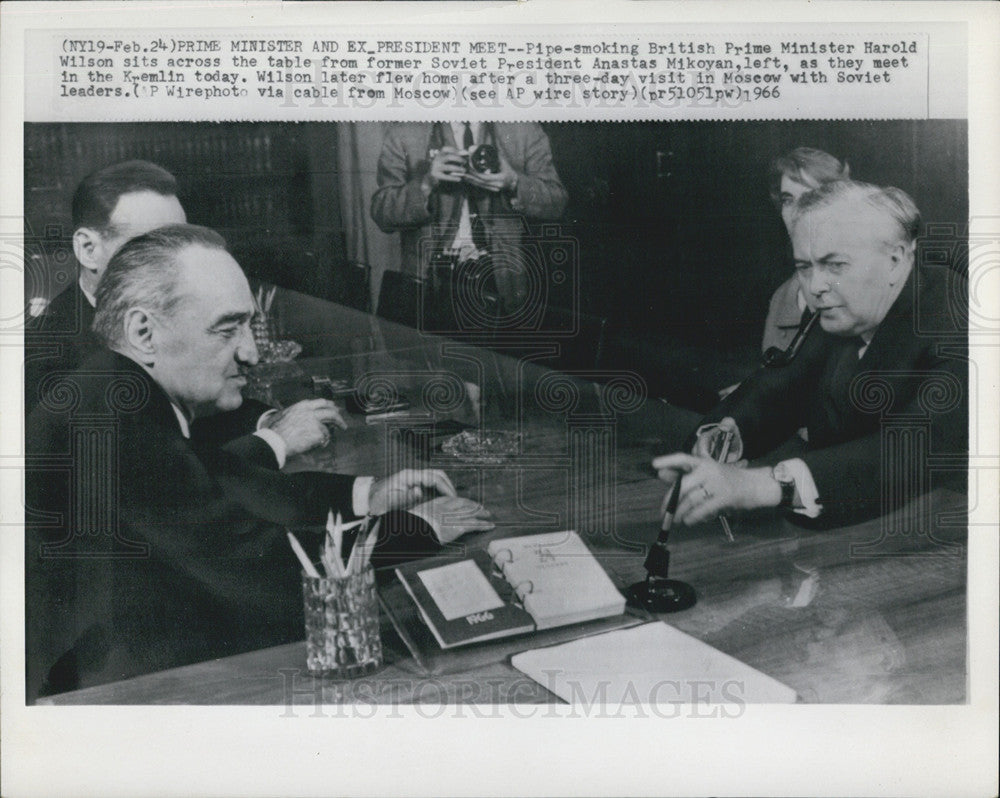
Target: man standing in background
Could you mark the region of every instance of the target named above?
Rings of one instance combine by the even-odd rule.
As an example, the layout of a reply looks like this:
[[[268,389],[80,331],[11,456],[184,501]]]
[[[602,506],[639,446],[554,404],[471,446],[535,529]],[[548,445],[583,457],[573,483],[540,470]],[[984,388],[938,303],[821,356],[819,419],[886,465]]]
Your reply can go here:
[[[381,230],[400,233],[403,272],[418,277],[427,277],[432,263],[448,263],[453,270],[488,258],[502,315],[523,318],[542,309],[529,307],[532,266],[521,250],[526,220],[554,220],[560,218],[568,198],[553,164],[548,137],[538,123],[402,123],[388,129],[376,172],[379,186],[372,199],[371,215]],[[496,148],[496,160],[479,162],[475,154],[487,154],[489,145]]]

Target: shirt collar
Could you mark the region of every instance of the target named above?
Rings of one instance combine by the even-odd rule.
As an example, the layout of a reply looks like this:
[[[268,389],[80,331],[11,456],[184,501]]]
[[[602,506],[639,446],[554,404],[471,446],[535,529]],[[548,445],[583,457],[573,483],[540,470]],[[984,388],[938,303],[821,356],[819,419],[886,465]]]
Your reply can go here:
[[[78,282],[79,287],[81,291],[88,301],[91,306],[96,308],[96,296],[85,288],[81,277]]]
[[[464,138],[465,122],[453,122],[449,122],[457,146],[461,149]],[[479,137],[478,124],[469,122],[473,137],[473,142],[478,143]]]
[[[183,437],[190,440],[190,428],[188,420],[180,408],[171,401],[170,406],[174,413],[178,421]]]

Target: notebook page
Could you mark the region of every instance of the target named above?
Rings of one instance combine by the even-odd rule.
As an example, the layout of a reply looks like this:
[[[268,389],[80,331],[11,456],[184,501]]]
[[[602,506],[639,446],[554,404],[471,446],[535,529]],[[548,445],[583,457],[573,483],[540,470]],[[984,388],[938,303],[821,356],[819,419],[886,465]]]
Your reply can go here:
[[[626,703],[793,703],[797,698],[794,690],[740,661],[661,621],[610,632],[551,647],[524,652],[511,657],[512,665],[569,703],[587,701],[619,705]]]
[[[625,600],[585,544],[574,531],[559,532],[498,540],[490,544],[489,551],[498,563],[503,562],[503,574],[524,602],[524,607],[534,616],[539,629],[586,620],[624,611]]]
[[[503,601],[477,566],[470,560],[462,561],[419,572],[419,577],[447,621],[505,606]]]

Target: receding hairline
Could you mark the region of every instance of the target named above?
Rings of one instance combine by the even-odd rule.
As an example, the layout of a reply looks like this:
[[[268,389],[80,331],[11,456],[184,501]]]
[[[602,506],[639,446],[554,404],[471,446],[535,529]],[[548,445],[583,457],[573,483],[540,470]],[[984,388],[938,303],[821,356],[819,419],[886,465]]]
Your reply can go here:
[[[830,199],[827,203],[807,207],[793,218],[791,231],[793,242],[803,225],[810,221],[813,228],[834,217],[842,224],[849,225],[852,231],[851,238],[860,239],[862,233],[876,237],[884,246],[892,246],[909,241],[907,235],[899,221],[886,207],[872,202],[858,203],[859,197],[844,194]]]
[[[178,195],[178,183],[173,174],[157,164],[143,160],[130,160],[109,165],[88,174],[78,184],[71,201],[71,215],[74,229],[88,227],[102,232],[107,225],[113,210],[122,196],[129,193],[146,191],[168,197]]]
[[[151,188],[140,187],[123,193],[118,196],[108,215],[107,226],[114,226],[113,216],[121,209],[123,200],[129,197],[148,195],[151,197],[174,202],[180,207],[186,218],[186,213],[177,195],[173,193],[163,193]],[[173,224],[182,224],[178,222],[170,222],[158,226],[167,226]]]
[[[826,184],[803,196],[791,220],[791,229],[795,230],[803,220],[817,214],[830,213],[845,207],[856,211],[855,218],[863,223],[870,222],[874,215],[884,219],[894,228],[894,235],[889,237],[887,243],[912,243],[918,234],[920,223],[920,212],[910,196],[906,192],[891,186],[883,186],[857,181],[839,181]]]
[[[203,273],[198,267],[198,263],[186,257],[191,251],[202,250],[207,253],[216,255],[219,264],[226,264],[235,279],[245,285],[252,304],[252,295],[246,275],[242,268],[226,247],[219,247],[196,241],[187,244],[173,251],[171,255],[175,271],[174,284],[174,299],[178,308],[189,300],[202,295],[200,290],[192,290],[190,283],[192,275],[199,275]],[[212,282],[217,282],[218,274]]]

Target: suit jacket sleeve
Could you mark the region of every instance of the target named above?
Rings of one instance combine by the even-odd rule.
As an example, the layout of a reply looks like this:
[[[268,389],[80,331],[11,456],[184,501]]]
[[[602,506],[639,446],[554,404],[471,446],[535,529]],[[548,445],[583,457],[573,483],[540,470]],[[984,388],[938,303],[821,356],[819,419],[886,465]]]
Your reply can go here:
[[[806,398],[821,373],[829,347],[827,338],[814,330],[805,340],[795,359],[785,366],[774,368],[760,368],[705,416],[703,423],[716,423],[728,415],[736,421],[744,446],[744,456],[751,459],[760,457],[785,441],[806,423]]]
[[[962,456],[967,454],[968,417],[967,410],[968,361],[963,358],[935,357],[930,367],[920,369],[922,385],[904,406],[892,410],[892,417],[913,419],[912,431],[916,431],[924,418],[927,422],[927,448],[923,453],[915,448],[886,446],[887,440],[881,424],[875,432],[841,443],[807,452],[801,457],[810,470],[819,493],[819,501],[823,506],[820,525],[840,525],[893,510],[902,503],[915,497],[912,491],[912,470],[926,465],[912,459],[938,455]],[[919,434],[908,440],[912,444]]]
[[[422,169],[412,167],[410,160],[417,155],[412,151],[419,137],[404,125],[394,125],[387,130],[377,168],[377,182],[379,187],[372,197],[370,215],[383,232],[394,232],[404,228],[419,227],[430,223],[432,216],[427,197],[420,184],[427,169],[425,153],[419,156],[424,159]]]
[[[266,404],[253,400],[245,400],[241,407],[236,410],[196,420],[191,426],[192,444],[198,448],[205,450],[218,447],[265,468],[277,469],[278,461],[274,451],[267,442],[254,434],[261,416],[272,409]]]
[[[555,220],[563,214],[567,200],[567,193],[554,167],[549,139],[538,123],[524,123],[500,128],[497,132],[498,144],[513,167],[518,173],[518,183],[516,193],[511,202],[512,208],[530,218],[541,220]],[[520,157],[513,156],[520,150]]]

